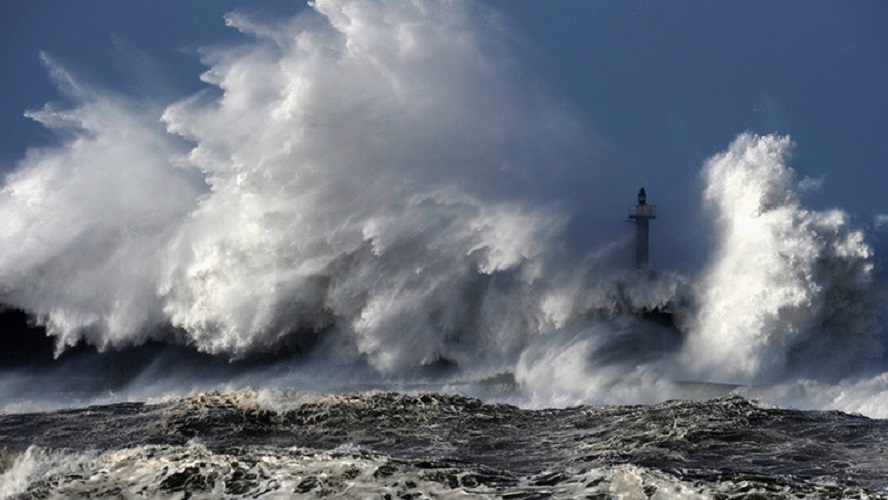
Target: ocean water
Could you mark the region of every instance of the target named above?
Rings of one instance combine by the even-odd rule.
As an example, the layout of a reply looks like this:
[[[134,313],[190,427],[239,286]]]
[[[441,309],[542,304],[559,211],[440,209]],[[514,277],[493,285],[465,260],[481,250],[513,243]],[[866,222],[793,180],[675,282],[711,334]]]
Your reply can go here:
[[[582,202],[622,208],[636,193],[616,194],[605,180],[619,174],[600,165],[580,201],[575,195],[577,160],[590,153],[580,120],[524,79],[508,49],[508,31],[487,8],[473,3],[318,1],[303,15],[269,24],[233,13],[225,21],[244,35],[240,43],[203,49],[205,91],[177,102],[147,103],[83,83],[46,54],[44,64],[66,100],[27,114],[59,135],[59,143],[30,151],[2,181],[0,212],[0,496],[15,498],[278,496],[428,498],[885,498],[885,420],[888,410],[884,275],[879,262],[878,224],[863,222],[840,209],[810,209],[804,196],[817,183],[794,172],[791,137],[743,132],[700,166],[701,193],[700,260],[631,269],[632,238],[613,237],[602,223],[598,240],[580,237],[571,216]],[[656,203],[657,188],[647,185],[650,203]]]
[[[701,402],[677,401],[651,405],[580,406],[562,409],[530,410],[453,395],[423,393],[412,395],[381,392],[309,398],[287,393],[276,393],[277,410],[257,403],[255,393],[206,393],[161,404],[124,403],[45,413],[0,416],[0,439],[5,447],[0,489],[5,496],[40,498],[113,496],[123,497],[234,498],[311,496],[345,498],[888,498],[888,477],[884,464],[888,422],[840,413],[765,408],[737,396]]]

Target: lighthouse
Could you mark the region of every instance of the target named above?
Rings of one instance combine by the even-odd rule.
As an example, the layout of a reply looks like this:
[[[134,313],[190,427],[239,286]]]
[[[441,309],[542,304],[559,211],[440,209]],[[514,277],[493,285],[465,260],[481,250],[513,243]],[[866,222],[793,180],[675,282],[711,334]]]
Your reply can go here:
[[[635,267],[639,269],[647,269],[649,261],[649,220],[656,218],[656,206],[647,204],[647,196],[643,186],[638,193],[638,204],[629,206],[629,217],[630,221],[634,220],[635,224]]]

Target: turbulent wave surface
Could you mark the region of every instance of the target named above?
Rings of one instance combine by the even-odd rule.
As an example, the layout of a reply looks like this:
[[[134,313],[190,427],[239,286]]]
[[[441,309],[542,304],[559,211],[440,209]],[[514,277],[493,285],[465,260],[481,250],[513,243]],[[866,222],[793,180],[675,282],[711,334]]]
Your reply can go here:
[[[886,438],[885,422],[835,413],[764,409],[737,397],[703,403],[677,402],[647,406],[578,407],[561,410],[523,410],[509,405],[491,405],[469,398],[436,394],[399,395],[388,393],[325,397],[301,402],[279,394],[276,410],[257,405],[254,394],[225,395],[214,393],[158,405],[114,405],[78,411],[0,417],[0,444],[5,451],[0,493],[8,495],[203,495],[243,497],[261,494],[329,496],[464,496],[498,498],[533,497],[575,498],[584,495],[642,498],[704,498],[759,495],[774,498],[882,498],[888,482],[880,454]],[[84,430],[104,429],[93,442],[83,440]]]

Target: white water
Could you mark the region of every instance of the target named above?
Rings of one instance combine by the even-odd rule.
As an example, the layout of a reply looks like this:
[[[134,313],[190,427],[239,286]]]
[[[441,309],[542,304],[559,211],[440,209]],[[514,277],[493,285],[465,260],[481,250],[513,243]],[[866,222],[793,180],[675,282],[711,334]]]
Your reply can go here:
[[[395,497],[407,494],[449,499],[480,498],[500,498],[505,491],[481,484],[467,487],[458,483],[466,476],[472,477],[472,469],[423,470],[406,463],[388,462],[387,457],[356,450],[338,449],[331,452],[299,449],[245,449],[236,454],[214,452],[196,443],[181,447],[148,446],[97,454],[51,451],[32,447],[16,459],[9,469],[0,473],[0,496],[7,498],[36,491],[55,496],[101,496],[109,493],[161,498],[179,494],[182,490],[165,485],[178,475],[187,474],[203,480],[189,483],[187,492],[197,492],[199,498],[240,497],[292,498],[295,491],[311,497],[362,498],[388,495]],[[705,499],[713,488],[738,487],[732,484],[711,486],[682,481],[659,471],[631,465],[612,466],[571,471],[574,476],[555,486],[538,486],[528,476],[510,490],[531,494],[535,493],[555,498],[575,498],[581,495],[611,495],[617,498],[648,498],[643,491],[657,489],[656,499]],[[447,475],[455,477],[458,485],[449,485]],[[385,474],[379,474],[386,466],[393,470]],[[39,479],[53,485],[40,487]],[[254,478],[251,482],[242,478],[249,474]]]
[[[696,371],[741,382],[771,382],[782,378],[792,363],[817,366],[817,371],[846,373],[883,357],[875,298],[871,290],[874,267],[873,252],[860,230],[849,226],[848,216],[840,210],[814,211],[803,208],[797,196],[792,170],[785,165],[792,144],[788,137],[740,135],[726,151],[711,158],[704,167],[706,185],[705,198],[715,216],[718,235],[716,254],[699,285],[700,310],[692,327],[685,361]]]
[[[532,405],[649,401],[711,394],[677,382],[686,380],[770,385],[747,389],[779,403],[881,412],[884,339],[873,250],[841,210],[820,212],[804,208],[788,158],[790,138],[744,134],[703,166],[706,200],[716,236],[712,260],[694,277],[661,273],[656,280],[618,268],[623,243],[589,250],[584,259],[565,246],[569,208],[555,188],[572,155],[585,149],[581,124],[520,75],[497,16],[477,6],[441,3],[319,1],[308,15],[269,27],[235,14],[227,22],[246,35],[242,46],[204,51],[208,71],[201,78],[214,88],[158,110],[122,96],[81,84],[47,55],[46,66],[71,106],[50,105],[29,115],[65,137],[61,146],[32,150],[4,180],[0,203],[0,302],[30,311],[56,339],[59,351],[83,341],[102,349],[138,345],[153,337],[233,359],[293,347],[311,352],[311,362],[235,379],[234,384],[303,384],[324,390],[347,386],[350,375],[368,383],[402,383],[415,377],[415,369],[445,360],[460,366],[456,381],[513,372],[519,389],[516,402]],[[617,312],[628,302],[638,309],[669,304],[683,319],[681,345],[661,344],[659,328]],[[140,379],[128,389],[134,397],[192,390],[202,383]],[[609,188],[589,185],[591,201]],[[343,366],[369,365],[342,373]]]

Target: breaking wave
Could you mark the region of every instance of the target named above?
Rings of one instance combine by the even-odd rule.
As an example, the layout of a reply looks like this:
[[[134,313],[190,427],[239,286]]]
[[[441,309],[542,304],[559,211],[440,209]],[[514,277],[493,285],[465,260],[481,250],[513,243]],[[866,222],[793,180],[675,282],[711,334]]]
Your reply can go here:
[[[875,261],[873,252],[862,231],[849,225],[849,216],[840,210],[815,211],[804,208],[799,201],[792,170],[786,164],[791,144],[789,137],[740,135],[726,151],[711,158],[703,169],[707,187],[703,196],[713,212],[718,233],[716,253],[701,282],[699,297],[700,308],[692,328],[685,361],[698,371],[742,382],[771,382],[782,379],[788,371],[800,371],[809,375],[828,373],[843,375],[881,359],[884,353],[873,286]]]
[[[166,131],[112,96],[82,87],[47,57],[49,71],[78,106],[63,111],[50,106],[29,116],[72,137],[62,148],[32,152],[7,179],[2,198],[5,225],[1,271],[4,303],[33,312],[63,349],[83,341],[105,348],[143,343],[170,324],[179,340],[208,353],[239,356],[286,347],[306,348],[324,339],[384,370],[431,363],[450,353],[448,338],[471,342],[483,349],[502,349],[541,329],[540,296],[565,215],[554,207],[521,202],[543,168],[522,153],[529,148],[554,147],[575,133],[567,116],[555,116],[536,93],[512,83],[507,62],[474,33],[469,8],[440,4],[412,5],[317,2],[316,15],[270,32],[235,14],[227,22],[253,38],[243,49],[208,51],[203,79],[222,93],[202,93],[166,108],[161,117]],[[174,136],[186,139],[193,146],[186,152]]]
[[[362,2],[318,0],[312,10],[288,22],[267,25],[240,14],[229,14],[226,22],[245,36],[240,46],[204,50],[206,91],[158,109],[85,85],[46,55],[46,67],[71,105],[50,104],[28,115],[63,136],[63,145],[31,150],[5,178],[0,198],[0,303],[28,313],[53,338],[57,357],[83,343],[107,351],[161,342],[236,361],[264,354],[302,353],[301,364],[275,360],[266,379],[285,380],[294,369],[300,381],[329,377],[323,366],[367,366],[348,373],[382,380],[424,378],[435,369],[447,375],[440,389],[504,374],[522,392],[515,401],[538,404],[649,401],[703,394],[682,380],[744,384],[829,384],[844,379],[868,387],[862,407],[871,407],[888,389],[877,377],[884,367],[884,332],[874,250],[845,212],[805,209],[788,158],[790,138],[745,133],[704,165],[705,197],[716,233],[711,261],[695,276],[623,269],[625,242],[603,243],[594,250],[569,248],[571,202],[560,195],[584,156],[593,157],[581,122],[527,79],[507,45],[508,32],[496,14],[476,5],[428,2]],[[607,182],[588,185],[588,200],[611,200]],[[593,162],[591,166],[603,180],[616,174]],[[852,404],[810,397],[820,405]]]

